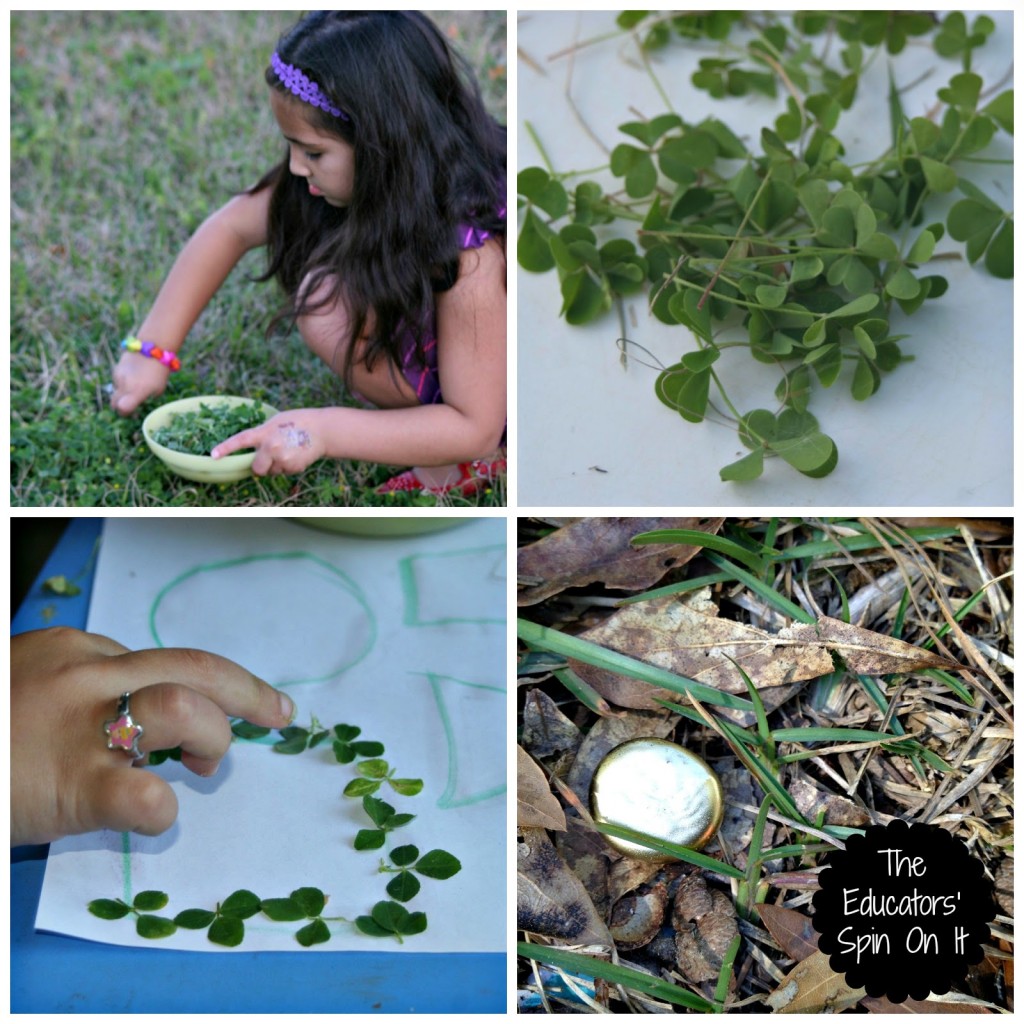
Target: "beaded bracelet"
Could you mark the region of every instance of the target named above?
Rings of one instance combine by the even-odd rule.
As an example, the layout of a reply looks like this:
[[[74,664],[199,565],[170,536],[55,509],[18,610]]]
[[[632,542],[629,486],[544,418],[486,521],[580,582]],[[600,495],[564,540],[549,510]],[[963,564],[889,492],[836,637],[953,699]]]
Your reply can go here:
[[[171,351],[162,349],[150,342],[141,341],[133,336],[127,336],[121,343],[121,348],[128,351],[137,352],[147,357],[156,359],[169,368],[172,373],[179,370],[181,365],[177,356]]]

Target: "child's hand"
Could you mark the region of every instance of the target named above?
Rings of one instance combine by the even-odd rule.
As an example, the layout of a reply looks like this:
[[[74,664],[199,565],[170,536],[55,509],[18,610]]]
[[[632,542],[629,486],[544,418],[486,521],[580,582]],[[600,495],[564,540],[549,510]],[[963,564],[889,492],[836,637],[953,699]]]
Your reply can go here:
[[[156,835],[171,827],[177,815],[177,800],[171,788],[155,773],[133,769],[132,758],[120,749],[108,749],[103,725],[116,717],[119,696],[129,690],[132,720],[145,730],[138,742],[142,752],[182,746],[182,763],[198,775],[212,776],[232,741],[228,714],[271,728],[283,728],[295,714],[291,700],[228,659],[187,648],[131,652],[111,639],[66,628],[53,628],[19,635],[11,639],[11,845],[48,842],[60,837],[105,828]]]
[[[123,415],[130,415],[148,398],[162,394],[166,387],[171,370],[157,360],[145,357],[135,352],[124,352],[114,370],[113,377],[114,388],[111,399],[111,407],[117,412]]]
[[[318,426],[321,410],[295,410],[277,414],[262,425],[236,434],[217,445],[211,452],[212,458],[217,459],[243,449],[256,448],[252,470],[255,475],[286,474],[300,473],[325,453],[325,446]]]

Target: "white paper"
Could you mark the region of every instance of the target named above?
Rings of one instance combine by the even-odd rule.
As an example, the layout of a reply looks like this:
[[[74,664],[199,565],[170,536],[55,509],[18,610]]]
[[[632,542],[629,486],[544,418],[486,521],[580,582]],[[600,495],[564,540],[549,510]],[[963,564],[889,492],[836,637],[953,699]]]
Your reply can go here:
[[[111,519],[105,526],[87,627],[133,648],[188,645],[231,657],[291,695],[299,707],[295,724],[308,727],[313,714],[326,729],[343,722],[361,727],[360,740],[379,740],[397,776],[424,779],[423,793],[405,798],[385,786],[375,795],[416,819],[390,834],[387,849],[411,843],[423,853],[439,847],[459,857],[463,870],[448,880],[421,879],[421,892],[405,906],[427,914],[428,930],[399,944],[392,938],[369,938],[347,923],[329,922],[331,940],[313,950],[498,951],[506,949],[505,876],[506,701],[505,694],[505,520],[479,518],[449,531],[418,537],[379,540],[328,534],[282,520],[192,519]],[[35,927],[98,941],[155,948],[222,951],[204,932],[181,929],[167,939],[139,939],[132,916],[111,922],[91,916],[86,905],[95,898],[126,899],[145,890],[165,891],[171,900],[159,916],[171,917],[188,908],[212,909],[238,888],[251,890],[262,898],[283,897],[298,887],[315,886],[330,896],[323,916],[353,919],[384,899],[390,875],[378,871],[384,851],[356,851],[352,844],[359,828],[373,828],[359,800],[341,796],[355,768],[337,763],[330,742],[295,756],[271,751],[266,743],[235,741],[216,776],[202,780],[172,761],[154,769],[168,780],[181,803],[173,829],[156,839],[105,832],[64,839],[51,846]],[[301,949],[293,935],[306,922],[276,923],[259,914],[247,920],[240,951]]]

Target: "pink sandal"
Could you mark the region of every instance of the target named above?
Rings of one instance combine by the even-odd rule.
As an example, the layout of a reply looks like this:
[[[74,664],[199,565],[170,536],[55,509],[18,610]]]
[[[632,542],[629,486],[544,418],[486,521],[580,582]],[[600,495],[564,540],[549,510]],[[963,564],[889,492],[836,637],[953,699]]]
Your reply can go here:
[[[506,459],[503,457],[492,460],[476,460],[470,463],[459,464],[459,479],[451,484],[433,488],[425,486],[411,469],[391,478],[377,489],[377,493],[382,494],[405,492],[415,492],[440,496],[448,494],[457,494],[463,496],[470,496],[485,486],[494,482],[498,475],[506,470]]]

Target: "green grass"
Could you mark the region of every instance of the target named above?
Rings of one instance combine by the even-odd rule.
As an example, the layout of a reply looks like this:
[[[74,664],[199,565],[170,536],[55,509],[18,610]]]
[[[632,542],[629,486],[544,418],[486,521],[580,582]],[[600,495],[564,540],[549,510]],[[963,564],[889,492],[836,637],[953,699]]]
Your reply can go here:
[[[110,12],[18,12],[11,16],[11,505],[16,506],[401,506],[438,504],[433,497],[374,494],[393,468],[364,463],[320,461],[300,476],[257,479],[225,486],[196,485],[173,476],[148,452],[141,435],[141,414],[126,420],[109,411],[107,392],[121,337],[141,322],[177,252],[207,215],[260,176],[283,152],[260,76],[278,35],[295,20],[295,12]],[[166,400],[202,393],[227,393],[262,399],[280,409],[333,405],[346,401],[338,381],[306,348],[296,333],[265,340],[266,319],[281,301],[275,286],[250,280],[263,269],[263,254],[253,252],[240,264],[192,330],[184,348],[184,370],[173,375],[165,395],[144,405],[142,415]],[[436,21],[477,70],[491,112],[505,121],[505,12],[433,12]],[[504,485],[470,499],[444,499],[444,504],[504,506]]]

